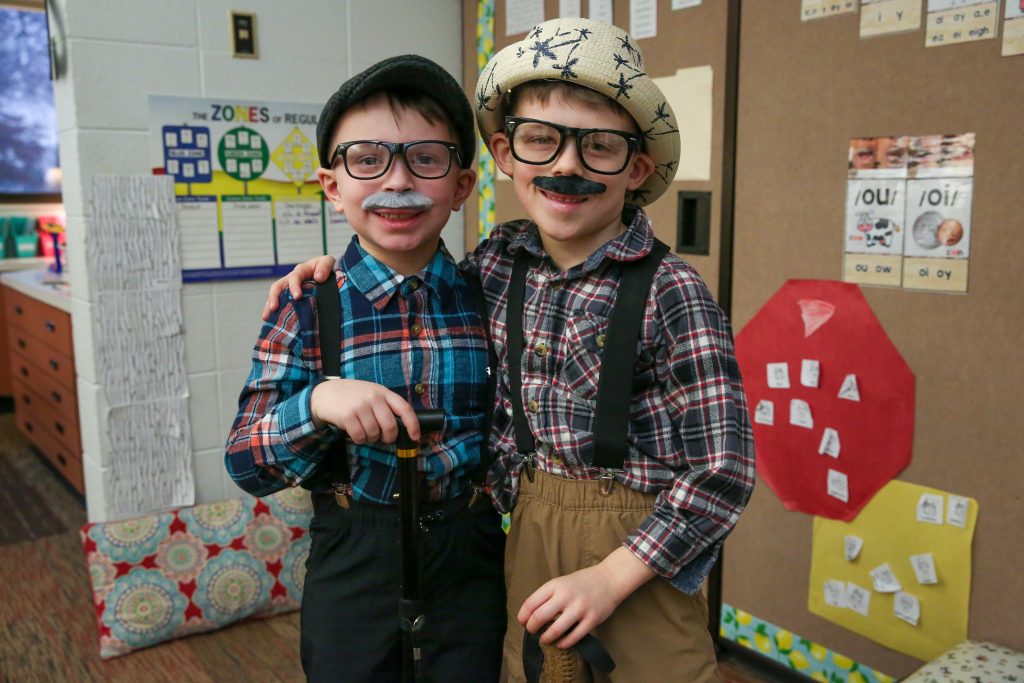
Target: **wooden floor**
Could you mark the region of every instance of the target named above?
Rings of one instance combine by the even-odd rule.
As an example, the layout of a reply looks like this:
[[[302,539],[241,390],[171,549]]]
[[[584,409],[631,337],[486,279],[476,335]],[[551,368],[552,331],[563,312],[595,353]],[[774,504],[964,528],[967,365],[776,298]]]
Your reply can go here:
[[[101,661],[88,577],[77,529],[86,520],[84,503],[18,435],[11,414],[0,415],[0,509],[0,566],[5,574],[0,582],[0,681],[13,683],[99,681],[134,683],[144,682],[287,682],[304,680],[299,661],[299,621],[296,613],[235,625],[212,633],[193,636],[106,661]],[[727,659],[720,664],[725,683],[770,683],[776,679],[741,662]]]

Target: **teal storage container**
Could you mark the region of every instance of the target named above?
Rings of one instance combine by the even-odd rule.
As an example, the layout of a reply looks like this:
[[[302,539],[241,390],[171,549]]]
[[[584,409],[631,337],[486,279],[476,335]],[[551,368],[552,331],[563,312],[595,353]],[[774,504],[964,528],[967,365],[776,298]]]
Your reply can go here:
[[[7,257],[35,257],[38,247],[38,234],[36,230],[34,218],[22,217],[8,217],[6,232],[8,236],[6,241],[10,246],[9,251],[5,250]]]

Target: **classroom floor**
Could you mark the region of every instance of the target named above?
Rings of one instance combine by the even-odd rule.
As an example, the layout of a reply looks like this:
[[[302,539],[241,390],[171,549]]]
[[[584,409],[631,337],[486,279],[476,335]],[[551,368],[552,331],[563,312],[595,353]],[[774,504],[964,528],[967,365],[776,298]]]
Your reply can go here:
[[[299,659],[299,622],[297,613],[236,625],[208,634],[193,636],[106,661],[100,660],[90,589],[77,528],[86,521],[84,502],[27,443],[17,430],[11,413],[0,414],[0,510],[0,567],[4,567],[5,578],[0,583],[0,680],[22,683],[65,681],[155,682],[298,682],[303,680]],[[725,683],[771,683],[784,680],[728,655],[719,663]]]

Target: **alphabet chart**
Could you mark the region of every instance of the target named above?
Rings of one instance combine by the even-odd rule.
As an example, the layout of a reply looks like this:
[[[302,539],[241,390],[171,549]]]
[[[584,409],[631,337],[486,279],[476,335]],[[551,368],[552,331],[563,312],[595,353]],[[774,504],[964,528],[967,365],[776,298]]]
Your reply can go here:
[[[845,219],[843,281],[865,285],[900,287],[904,289],[963,293],[967,291],[970,246],[975,134],[915,135],[855,138],[850,141]]]

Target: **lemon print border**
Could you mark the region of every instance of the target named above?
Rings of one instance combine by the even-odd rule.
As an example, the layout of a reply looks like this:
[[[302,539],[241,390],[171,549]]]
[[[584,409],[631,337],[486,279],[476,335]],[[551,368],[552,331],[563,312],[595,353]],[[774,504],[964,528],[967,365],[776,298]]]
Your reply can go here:
[[[745,611],[723,603],[721,614],[720,636],[750,649],[762,656],[767,657],[805,676],[811,680],[823,683],[893,683],[893,677],[856,662],[823,646],[763,620]]]

